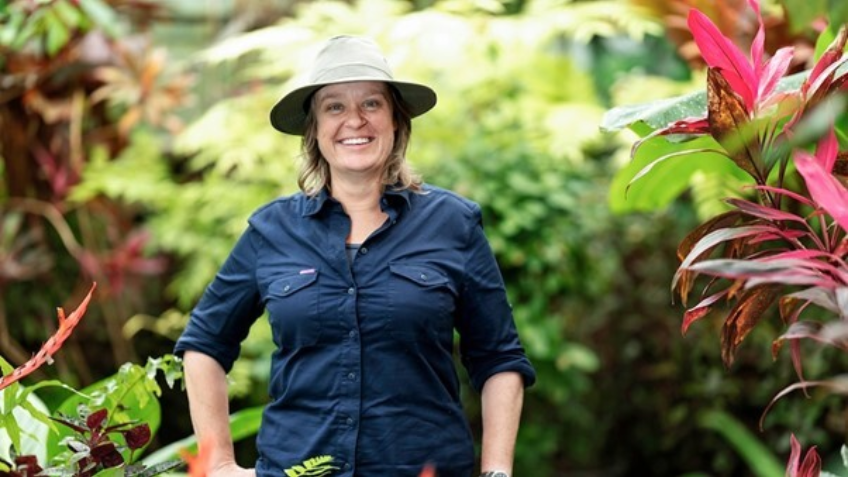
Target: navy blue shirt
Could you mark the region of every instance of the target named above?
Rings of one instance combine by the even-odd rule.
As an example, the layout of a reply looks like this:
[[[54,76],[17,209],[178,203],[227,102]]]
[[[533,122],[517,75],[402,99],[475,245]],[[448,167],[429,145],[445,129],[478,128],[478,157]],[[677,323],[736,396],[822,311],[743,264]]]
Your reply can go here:
[[[270,202],[251,216],[249,226],[191,314],[190,322],[175,346],[176,354],[192,349],[212,356],[229,372],[252,323],[267,309],[276,349],[272,357],[269,396],[257,442],[259,457],[256,467],[258,476],[283,476],[285,469],[319,455],[332,455],[340,476],[417,476],[426,462],[434,463],[441,477],[469,477],[475,464],[472,436],[460,403],[460,385],[453,359],[455,329],[458,333],[460,358],[478,392],[490,376],[503,371],[520,372],[529,387],[536,375],[520,344],[499,269],[483,231],[479,206],[453,193],[427,185],[424,193],[386,191],[380,204],[389,219],[360,245],[354,260],[349,260],[345,244],[351,224],[340,203],[324,192],[311,198],[300,193]]]

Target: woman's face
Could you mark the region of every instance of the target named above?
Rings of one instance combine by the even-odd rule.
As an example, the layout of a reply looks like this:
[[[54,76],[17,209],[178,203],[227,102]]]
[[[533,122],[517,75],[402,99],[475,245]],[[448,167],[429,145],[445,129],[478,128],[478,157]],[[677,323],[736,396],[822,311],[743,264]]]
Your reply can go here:
[[[364,81],[325,86],[316,92],[313,106],[317,124],[317,137],[319,149],[329,165],[331,177],[338,177],[344,175],[351,177],[379,177],[394,144],[395,125],[388,86],[381,82]]]

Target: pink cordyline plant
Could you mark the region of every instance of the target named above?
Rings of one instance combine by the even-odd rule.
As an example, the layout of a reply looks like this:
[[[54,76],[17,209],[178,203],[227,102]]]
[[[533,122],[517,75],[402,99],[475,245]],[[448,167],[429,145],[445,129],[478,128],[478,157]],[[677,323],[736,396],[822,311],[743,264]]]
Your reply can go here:
[[[709,67],[707,77],[707,116],[684,118],[655,131],[634,144],[632,154],[647,140],[657,136],[680,135],[697,136],[712,135],[725,150],[692,150],[681,153],[712,152],[727,156],[743,170],[753,177],[757,184],[765,184],[772,161],[764,161],[764,156],[779,134],[781,121],[798,109],[798,92],[777,93],[777,84],[784,77],[790,65],[794,50],[790,47],[780,48],[770,59],[764,59],[764,31],[759,1],[747,0],[757,17],[759,26],[748,56],[718,29],[706,15],[694,8],[689,11],[688,24],[691,32],[705,62]],[[659,162],[681,154],[674,154],[657,159],[637,174],[631,183],[645,174]]]
[[[764,61],[762,17],[757,0],[747,0],[761,24],[750,48],[750,59],[714,26],[707,17],[696,9],[689,11],[689,26],[709,68],[707,91],[708,117],[682,120],[657,131],[652,136],[671,134],[710,134],[724,149],[723,154],[754,178],[758,201],[728,198],[732,210],[711,219],[691,232],[677,248],[681,264],[672,282],[672,288],[685,304],[699,275],[712,276],[699,302],[687,310],[682,325],[684,334],[691,324],[708,314],[721,301],[733,303],[722,328],[722,356],[726,365],[732,365],[736,349],[769,308],[779,300],[781,314],[788,325],[794,324],[802,310],[809,305],[826,303],[828,309],[838,309],[836,291],[848,285],[848,270],[842,257],[845,253],[844,229],[830,227],[828,217],[840,224],[848,224],[848,193],[831,173],[837,157],[838,144],[832,133],[824,137],[815,156],[800,150],[795,153],[795,160],[812,197],[784,188],[783,183],[790,156],[786,147],[793,135],[792,127],[800,123],[806,114],[832,94],[844,88],[848,75],[837,76],[837,68],[846,61],[844,53],[848,32],[844,26],[798,90],[777,93],[777,83],[787,70],[793,51],[788,48],[779,49],[771,59]],[[802,380],[799,344],[795,335],[785,335],[775,341],[775,354],[785,339],[789,339],[795,368]],[[779,163],[781,167],[776,183],[769,185],[770,168]],[[786,285],[810,288],[780,297]],[[660,157],[636,175],[634,181],[667,157]],[[808,218],[793,211],[800,207],[815,210]],[[732,281],[725,289],[716,289],[720,277]],[[769,154],[782,155],[779,161],[773,157],[763,160]],[[720,249],[721,257],[709,260]],[[698,152],[691,149],[675,155]],[[784,200],[794,207],[786,210]]]

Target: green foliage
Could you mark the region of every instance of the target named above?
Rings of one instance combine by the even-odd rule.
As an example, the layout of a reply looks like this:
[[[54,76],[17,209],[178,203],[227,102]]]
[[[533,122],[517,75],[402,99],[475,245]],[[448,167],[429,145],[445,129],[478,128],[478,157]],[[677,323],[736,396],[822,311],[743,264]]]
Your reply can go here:
[[[311,476],[320,477],[331,475],[334,470],[338,470],[338,467],[331,465],[334,459],[331,455],[324,455],[308,459],[301,464],[303,465],[296,465],[289,469],[285,470],[286,476],[291,477]]]
[[[759,477],[780,477],[785,475],[785,468],[775,459],[774,454],[741,423],[728,413],[720,411],[709,411],[702,414],[699,419],[700,425],[707,429],[720,433],[744,458],[753,474]]]
[[[161,388],[157,381],[157,376],[161,373],[169,387],[173,387],[177,380],[182,378],[181,363],[172,354],[157,358],[149,358],[145,366],[129,363],[124,364],[115,375],[85,388],[80,393],[69,396],[55,411],[60,414],[70,416],[76,415],[79,406],[84,405],[93,409],[104,409],[108,414],[109,423],[121,423],[135,421],[140,421],[148,424],[153,435],[157,432],[161,423],[161,411],[158,398],[161,394]],[[63,440],[73,434],[70,430],[60,429],[55,433],[51,434],[46,442],[48,458],[55,458],[66,452]],[[128,461],[131,456],[124,456]]]
[[[100,0],[56,0],[48,2],[36,2],[43,5],[35,5],[31,2],[13,0],[0,11],[0,48],[5,47],[15,50],[30,50],[37,54],[45,54],[53,57],[70,41],[75,30],[86,31],[96,28],[100,28],[114,35],[116,18],[113,11]]]

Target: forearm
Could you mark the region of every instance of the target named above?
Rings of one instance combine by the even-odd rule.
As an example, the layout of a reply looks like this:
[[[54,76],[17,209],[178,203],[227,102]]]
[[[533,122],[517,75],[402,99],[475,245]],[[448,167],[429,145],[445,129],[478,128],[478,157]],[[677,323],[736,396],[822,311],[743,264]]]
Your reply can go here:
[[[192,424],[199,443],[208,447],[209,465],[212,470],[235,462],[233,444],[229,424],[229,406],[226,374],[218,362],[209,356],[198,352],[186,351],[184,358],[184,373]]]
[[[481,466],[481,471],[500,470],[512,473],[515,443],[517,436],[523,402],[524,384],[521,375],[515,372],[504,372],[493,375],[486,381],[482,391],[482,410],[483,428]]]

